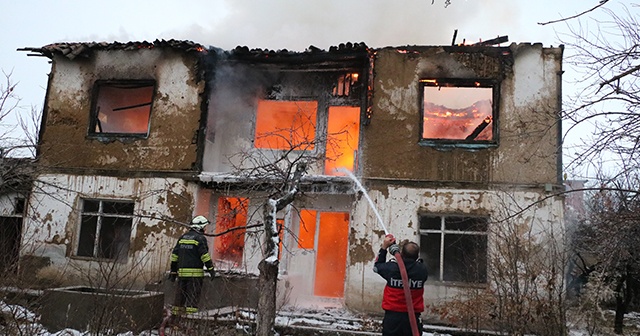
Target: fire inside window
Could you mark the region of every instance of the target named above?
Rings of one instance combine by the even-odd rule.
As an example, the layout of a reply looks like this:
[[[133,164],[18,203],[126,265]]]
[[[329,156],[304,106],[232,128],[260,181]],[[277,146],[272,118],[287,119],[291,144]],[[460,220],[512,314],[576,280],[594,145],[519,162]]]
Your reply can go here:
[[[346,259],[348,248],[349,226],[350,213],[342,212],[325,212],[313,210],[304,209],[300,211],[299,223],[297,233],[298,248],[309,250],[315,250],[315,270],[314,295],[325,297],[344,297],[344,282],[346,274]]]
[[[314,101],[290,101],[260,100],[258,104],[256,118],[256,129],[254,142],[255,148],[290,150],[313,150],[315,145],[316,129],[316,119],[318,102]]]
[[[306,150],[310,151],[316,149],[316,132],[318,101],[291,101],[259,100],[256,117],[256,129],[254,143],[256,148],[284,150]],[[352,106],[329,106],[326,118],[327,133],[326,137],[325,164],[324,175],[345,175],[339,168],[353,171],[356,165],[356,155],[358,147],[360,118],[360,107]]]
[[[101,81],[96,82],[93,107],[91,117],[89,134],[94,135],[138,136],[145,137],[148,135],[150,118],[155,85],[154,81],[126,81],[106,82]]]
[[[215,234],[225,233],[214,238],[213,257],[218,267],[237,268],[242,265],[244,246],[244,229],[234,229],[246,227],[249,200],[245,198],[229,197],[220,197],[218,201]]]
[[[487,243],[488,217],[443,216],[423,214],[419,215],[421,256],[425,262],[430,272],[430,280],[472,283],[486,283],[487,277]]]
[[[472,144],[495,143],[496,136],[494,119],[497,115],[495,105],[496,82],[488,80],[433,79],[425,79],[421,81],[422,93],[422,128],[421,139],[423,143],[467,143]]]
[[[360,113],[360,107],[344,106],[331,106],[328,111],[327,136],[327,140],[325,160],[325,175],[345,175],[340,169],[345,169],[353,173],[356,164],[356,155],[358,147],[359,137]]]
[[[82,204],[80,229],[76,256],[116,260],[122,262],[126,262],[130,244],[131,231],[134,213],[134,202],[130,201],[111,201],[83,199]]]

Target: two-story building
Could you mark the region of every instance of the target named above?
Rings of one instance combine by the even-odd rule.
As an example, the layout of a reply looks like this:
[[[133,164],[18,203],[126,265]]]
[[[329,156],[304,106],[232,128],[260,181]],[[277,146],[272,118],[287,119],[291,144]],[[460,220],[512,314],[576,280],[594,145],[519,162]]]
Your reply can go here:
[[[496,242],[504,225],[516,221],[522,230],[543,234],[550,229],[562,231],[562,198],[549,196],[561,187],[561,98],[562,48],[523,43],[507,46],[417,46],[370,48],[362,43],[340,45],[327,51],[312,47],[302,52],[261,50],[242,47],[226,51],[186,41],[168,41],[117,43],[61,43],[27,49],[52,61],[40,138],[39,159],[44,169],[29,200],[22,238],[23,252],[46,258],[51,264],[37,273],[43,277],[56,277],[66,283],[81,283],[96,277],[105,266],[138,287],[161,280],[168,267],[170,250],[192,216],[203,213],[215,223],[209,227],[210,248],[218,270],[254,276],[263,257],[262,208],[266,197],[283,190],[297,164],[308,164],[297,199],[277,216],[281,229],[279,295],[286,305],[340,304],[359,311],[379,311],[384,281],[372,271],[374,259],[386,230],[399,238],[418,242],[431,274],[424,294],[429,303],[448,299],[462,288],[491,285]],[[351,178],[353,173],[368,192],[364,193]]]

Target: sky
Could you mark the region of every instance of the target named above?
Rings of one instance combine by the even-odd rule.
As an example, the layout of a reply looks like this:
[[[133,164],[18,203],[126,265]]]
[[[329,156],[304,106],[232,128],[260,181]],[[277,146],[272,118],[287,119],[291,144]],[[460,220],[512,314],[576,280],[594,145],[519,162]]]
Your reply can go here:
[[[450,0],[451,4],[446,7],[445,0],[251,0],[184,0],[180,1],[160,0],[94,0],[90,1],[68,0],[0,0],[0,68],[17,85],[14,92],[20,99],[18,113],[25,113],[32,108],[42,109],[50,66],[46,57],[28,57],[28,52],[16,50],[25,47],[40,47],[51,43],[103,41],[107,42],[152,41],[156,39],[172,39],[187,40],[228,50],[240,46],[265,49],[303,51],[311,45],[327,50],[332,46],[348,42],[363,42],[372,47],[415,45],[450,45],[457,29],[456,42],[472,43],[507,35],[510,43],[541,43],[546,47],[559,46],[559,38],[567,29],[566,24],[539,25],[538,23],[571,16],[597,5],[600,0],[534,0]],[[626,0],[611,0],[606,6],[613,8]],[[0,78],[0,86],[6,87],[6,78]]]

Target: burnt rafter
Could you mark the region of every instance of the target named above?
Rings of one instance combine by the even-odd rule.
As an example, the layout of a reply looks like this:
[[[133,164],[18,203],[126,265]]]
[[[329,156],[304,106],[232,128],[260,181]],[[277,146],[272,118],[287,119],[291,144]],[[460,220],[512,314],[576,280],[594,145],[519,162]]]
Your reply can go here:
[[[263,63],[284,64],[296,64],[300,65],[309,64],[329,64],[333,62],[350,63],[356,66],[362,66],[364,62],[368,62],[368,57],[369,49],[365,43],[352,43],[350,42],[331,47],[328,51],[312,46],[301,52],[290,51],[285,49],[276,51],[267,49],[250,49],[245,46],[239,46],[227,53],[229,57],[235,60],[242,61],[254,61]]]

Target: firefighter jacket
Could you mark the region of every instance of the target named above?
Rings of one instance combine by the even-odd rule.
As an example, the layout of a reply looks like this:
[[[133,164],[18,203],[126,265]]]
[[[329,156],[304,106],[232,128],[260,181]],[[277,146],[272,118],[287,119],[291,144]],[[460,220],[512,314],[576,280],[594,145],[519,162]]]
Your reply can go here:
[[[211,257],[209,253],[207,241],[205,237],[201,232],[192,229],[181,236],[173,250],[171,256],[171,272],[177,272],[178,277],[203,277],[204,273],[203,266],[207,266],[207,270],[213,271],[213,265]]]
[[[383,296],[382,307],[385,311],[404,312],[408,311],[404,293],[402,279],[399,266],[394,259],[386,263],[387,250],[381,248],[374,264],[373,270],[386,280]],[[410,285],[410,290],[413,303],[414,312],[419,313],[424,311],[424,300],[423,296],[424,290],[424,285],[428,276],[427,268],[419,259],[415,260],[403,258],[404,263]]]

